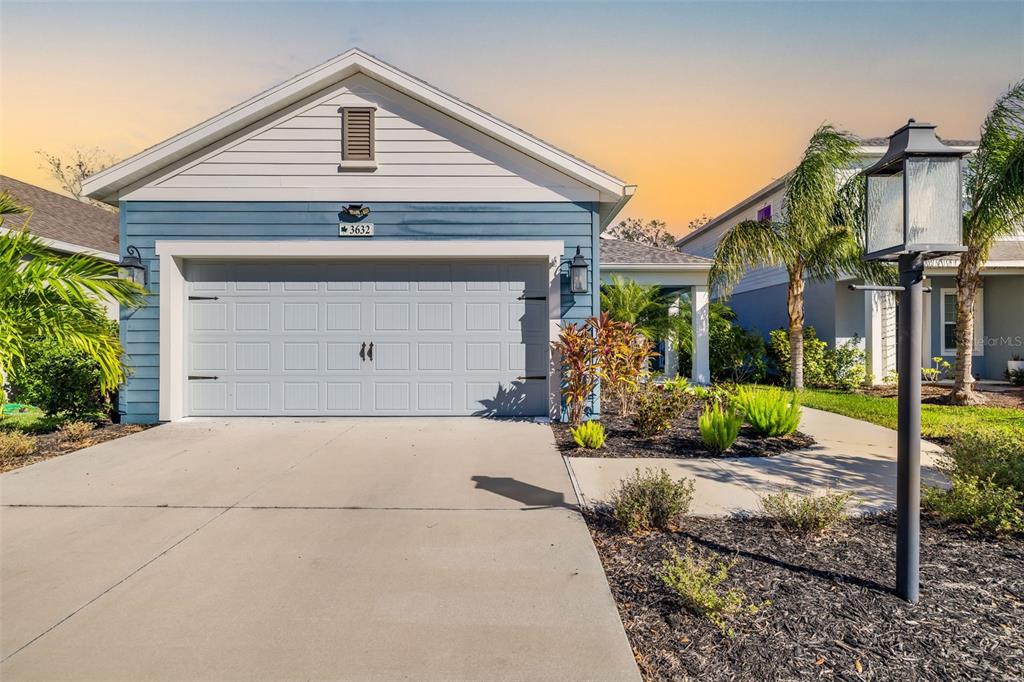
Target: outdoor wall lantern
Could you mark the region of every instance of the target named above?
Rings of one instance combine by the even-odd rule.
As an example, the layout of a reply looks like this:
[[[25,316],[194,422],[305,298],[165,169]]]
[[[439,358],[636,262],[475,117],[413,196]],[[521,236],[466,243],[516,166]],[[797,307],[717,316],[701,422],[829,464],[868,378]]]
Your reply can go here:
[[[129,245],[126,249],[126,255],[122,257],[118,263],[118,276],[122,279],[126,279],[131,281],[140,286],[146,286],[146,269],[141,258],[141,254],[136,247]]]
[[[966,153],[946,146],[935,136],[935,126],[911,120],[890,136],[888,149],[878,162],[861,172],[866,178],[866,211],[865,260],[897,260],[900,280],[898,286],[850,285],[852,289],[899,292],[897,323],[898,415],[896,593],[913,604],[919,597],[920,514],[920,449],[921,435],[922,299],[925,259],[963,252],[961,159]]]
[[[587,260],[583,257],[579,246],[577,246],[576,252],[570,263],[570,291],[574,294],[582,294],[588,292],[588,272],[589,266]]]

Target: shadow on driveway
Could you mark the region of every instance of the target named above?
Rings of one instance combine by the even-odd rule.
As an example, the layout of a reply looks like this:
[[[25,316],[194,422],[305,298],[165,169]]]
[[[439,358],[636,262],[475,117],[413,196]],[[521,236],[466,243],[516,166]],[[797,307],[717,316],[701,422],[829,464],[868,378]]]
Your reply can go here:
[[[475,484],[475,489],[482,489],[518,502],[531,509],[564,508],[578,511],[579,507],[566,501],[563,493],[526,483],[510,477],[494,477],[482,475],[475,475],[471,477]]]

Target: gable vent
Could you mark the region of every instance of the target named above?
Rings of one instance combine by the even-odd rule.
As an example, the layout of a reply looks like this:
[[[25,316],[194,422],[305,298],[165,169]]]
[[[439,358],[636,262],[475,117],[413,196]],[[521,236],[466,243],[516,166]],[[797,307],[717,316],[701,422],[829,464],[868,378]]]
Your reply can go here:
[[[342,108],[342,158],[346,161],[370,161],[374,159],[374,110],[370,108]]]

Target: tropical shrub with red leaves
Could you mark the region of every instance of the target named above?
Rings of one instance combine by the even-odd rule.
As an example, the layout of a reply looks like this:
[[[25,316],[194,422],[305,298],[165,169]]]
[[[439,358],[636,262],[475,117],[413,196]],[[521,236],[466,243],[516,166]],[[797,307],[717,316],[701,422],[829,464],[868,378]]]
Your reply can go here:
[[[562,394],[564,398],[569,422],[574,425],[580,424],[585,416],[587,401],[594,391],[599,381],[600,361],[595,334],[589,322],[582,324],[569,324],[562,327],[558,339],[554,344],[554,350],[559,354],[562,371]]]

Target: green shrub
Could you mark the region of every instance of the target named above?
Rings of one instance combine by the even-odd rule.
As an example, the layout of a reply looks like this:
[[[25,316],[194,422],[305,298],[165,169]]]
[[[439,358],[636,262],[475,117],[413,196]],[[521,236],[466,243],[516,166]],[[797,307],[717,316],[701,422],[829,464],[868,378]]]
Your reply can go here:
[[[26,357],[24,366],[17,367],[12,373],[10,383],[12,396],[16,401],[33,405],[41,409],[49,416],[61,414],[74,418],[101,416],[105,410],[106,397],[100,389],[102,373],[99,363],[77,349],[70,348],[49,340],[41,340],[32,344]]]
[[[804,382],[806,386],[850,390],[864,382],[866,375],[865,354],[858,346],[858,342],[856,338],[837,348],[829,348],[825,341],[818,338],[813,327],[807,326],[804,331]],[[777,329],[770,332],[769,354],[782,375],[782,379],[788,382],[791,369],[788,329]]]
[[[737,394],[737,402],[745,412],[746,419],[759,435],[769,437],[786,436],[796,431],[799,425],[802,411],[796,394],[792,392],[785,392],[777,388],[762,388],[756,389],[741,387]]]
[[[951,490],[925,488],[923,499],[926,507],[946,518],[993,532],[1024,532],[1024,441],[1019,434],[995,429],[960,431],[954,435],[947,450],[939,459],[937,467],[950,480]]]
[[[743,413],[732,408],[724,408],[717,401],[712,404],[708,404],[699,418],[699,429],[704,442],[708,446],[720,452],[727,450],[732,446],[736,439],[740,428],[743,422]]]
[[[673,421],[679,417],[692,401],[692,397],[685,391],[664,388],[654,383],[648,383],[637,393],[635,412],[632,418],[632,422],[641,438],[650,438],[666,431],[671,427]]]
[[[724,589],[723,585],[735,563],[712,557],[697,556],[691,543],[685,556],[681,557],[673,547],[669,560],[663,561],[658,575],[662,582],[678,596],[687,608],[708,619],[730,637],[734,634],[730,624],[737,616],[756,613],[767,606],[769,601],[758,605],[750,603],[745,593],[739,588]]]
[[[619,482],[619,488],[612,496],[611,504],[614,517],[624,527],[631,532],[655,529],[666,529],[688,511],[692,501],[694,486],[693,481],[683,478],[674,481],[665,469],[654,470],[649,468],[642,473],[637,468],[633,475]]]
[[[998,486],[990,479],[981,479],[976,476],[956,474],[950,478],[951,488],[947,490],[926,486],[922,492],[922,503],[924,507],[947,519],[968,524],[980,529],[995,533],[1024,533],[1024,493],[1014,488]]]
[[[31,455],[35,451],[36,443],[36,437],[16,431],[11,432],[0,432],[0,460],[5,460],[19,458]]]
[[[818,496],[798,496],[787,491],[761,496],[760,502],[763,513],[784,526],[806,532],[821,533],[847,518],[847,506],[853,494],[847,493],[828,493]]]
[[[1007,375],[1008,380],[1015,386],[1024,386],[1024,370],[1015,369],[1013,370],[1008,370]]]
[[[833,348],[826,348],[824,360],[824,371],[828,387],[849,391],[864,383],[866,376],[865,352],[859,348],[857,337],[840,346]]]
[[[92,422],[84,421],[67,421],[58,430],[60,440],[67,443],[75,443],[84,440],[94,430],[95,426]]]
[[[686,393],[691,392],[692,387],[685,376],[677,375],[675,377],[666,379],[662,384],[663,390],[670,392],[682,392]]]
[[[603,426],[599,421],[590,420],[570,429],[572,435],[574,440],[579,447],[590,449],[598,449],[602,447],[605,441],[606,437],[605,431]]]

